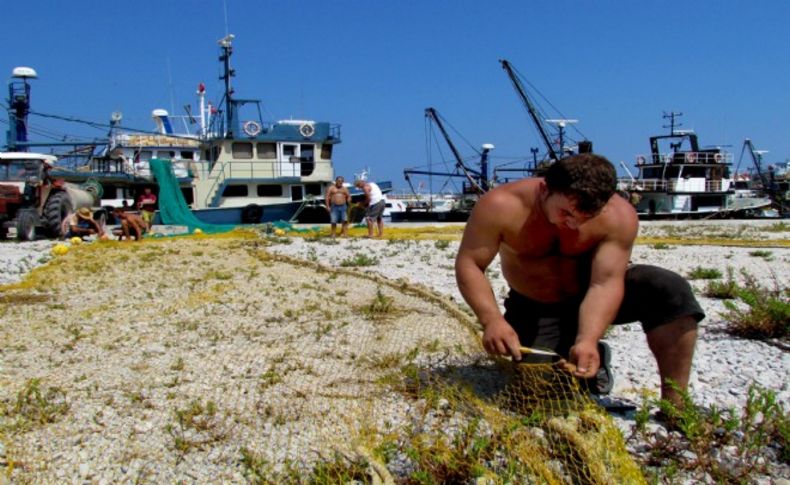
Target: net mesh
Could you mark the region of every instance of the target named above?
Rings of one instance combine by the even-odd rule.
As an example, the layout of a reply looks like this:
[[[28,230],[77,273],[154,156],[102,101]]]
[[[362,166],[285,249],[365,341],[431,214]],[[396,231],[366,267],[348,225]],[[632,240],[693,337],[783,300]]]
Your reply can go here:
[[[356,271],[332,269],[267,253],[265,239],[231,233],[213,237],[209,246],[204,238],[153,239],[134,246],[113,241],[76,247],[50,265],[33,272],[25,283],[0,290],[3,338],[6,353],[0,384],[0,438],[6,445],[7,463],[19,463],[10,475],[14,481],[49,482],[82,474],[81,463],[110,482],[130,479],[145,482],[210,481],[276,483],[466,483],[475,478],[497,483],[643,483],[642,475],[626,451],[614,422],[581,391],[572,377],[549,364],[514,364],[490,358],[483,352],[474,323],[453,301],[405,281],[388,280]],[[44,397],[53,388],[66,404],[43,423],[27,417],[24,398],[33,378]],[[142,264],[118,264],[132,252]],[[91,298],[72,298],[75,286]]]

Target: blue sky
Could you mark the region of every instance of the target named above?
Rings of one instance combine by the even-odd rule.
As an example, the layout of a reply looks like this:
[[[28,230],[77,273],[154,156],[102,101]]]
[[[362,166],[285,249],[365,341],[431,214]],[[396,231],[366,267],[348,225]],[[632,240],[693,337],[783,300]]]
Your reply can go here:
[[[729,145],[737,163],[744,138],[751,138],[758,148],[768,150],[767,163],[790,159],[790,29],[790,1],[716,1],[436,1],[337,1],[137,0],[133,2],[28,0],[4,5],[0,71],[8,77],[14,66],[30,66],[39,71],[32,96],[33,110],[105,123],[112,111],[123,111],[125,127],[150,128],[150,110],[163,107],[180,115],[183,104],[195,104],[195,86],[204,81],[210,100],[221,98],[217,41],[228,32],[234,34],[235,95],[263,100],[266,119],[311,119],[342,124],[343,143],[335,151],[336,172],[348,176],[368,165],[376,179],[389,179],[404,188],[403,169],[432,163],[441,170],[439,152],[426,150],[424,109],[432,105],[459,132],[452,137],[465,157],[474,155],[470,144],[494,143],[492,164],[530,156],[530,147],[542,147],[535,131],[498,60],[505,58],[565,116],[580,120],[576,127],[593,142],[595,151],[631,167],[637,155],[648,151],[648,136],[664,133],[662,111],[681,111],[683,128],[697,131],[702,145]],[[60,131],[101,138],[103,131],[76,125]],[[47,127],[48,121],[32,117],[31,124]]]

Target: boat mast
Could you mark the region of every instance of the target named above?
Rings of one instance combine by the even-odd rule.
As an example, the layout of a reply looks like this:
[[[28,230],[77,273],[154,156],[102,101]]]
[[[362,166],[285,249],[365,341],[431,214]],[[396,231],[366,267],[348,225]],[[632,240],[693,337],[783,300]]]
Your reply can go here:
[[[233,112],[233,105],[232,98],[233,90],[231,86],[231,77],[235,76],[235,72],[230,66],[230,57],[232,54],[232,42],[235,37],[233,34],[229,34],[218,42],[222,50],[219,60],[223,62],[223,74],[219,79],[224,80],[225,90],[226,114],[226,138],[233,138],[235,112]]]

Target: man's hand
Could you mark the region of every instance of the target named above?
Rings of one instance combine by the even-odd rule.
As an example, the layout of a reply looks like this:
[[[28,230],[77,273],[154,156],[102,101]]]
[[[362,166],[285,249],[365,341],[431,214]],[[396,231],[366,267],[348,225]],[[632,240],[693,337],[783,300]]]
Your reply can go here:
[[[518,336],[514,329],[502,317],[501,319],[488,323],[485,327],[483,338],[483,345],[486,351],[491,354],[510,355],[517,361],[521,360],[520,345]]]
[[[569,352],[569,361],[576,366],[576,370],[574,374],[578,377],[590,378],[595,376],[600,366],[600,356],[598,350],[598,342],[581,341],[583,342],[576,342]]]

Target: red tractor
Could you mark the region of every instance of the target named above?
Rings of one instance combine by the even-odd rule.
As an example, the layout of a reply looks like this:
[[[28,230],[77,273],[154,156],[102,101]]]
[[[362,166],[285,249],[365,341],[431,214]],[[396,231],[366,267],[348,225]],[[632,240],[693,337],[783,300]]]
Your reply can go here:
[[[27,241],[34,240],[39,230],[45,236],[55,238],[63,236],[65,219],[72,213],[82,207],[91,207],[98,204],[100,196],[100,186],[82,186],[51,178],[49,172],[56,160],[55,156],[23,152],[0,152],[0,239],[7,239],[8,229],[14,227],[18,240]]]

